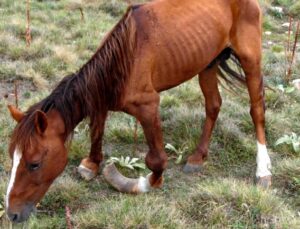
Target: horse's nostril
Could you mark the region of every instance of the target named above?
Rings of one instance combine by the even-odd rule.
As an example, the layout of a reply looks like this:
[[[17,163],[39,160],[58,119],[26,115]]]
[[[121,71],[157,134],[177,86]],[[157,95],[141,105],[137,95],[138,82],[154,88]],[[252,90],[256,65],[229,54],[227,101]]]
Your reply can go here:
[[[14,214],[12,220],[13,221],[17,221],[18,215],[16,214]]]
[[[17,222],[19,218],[19,214],[9,213],[8,214],[8,218],[13,222]]]

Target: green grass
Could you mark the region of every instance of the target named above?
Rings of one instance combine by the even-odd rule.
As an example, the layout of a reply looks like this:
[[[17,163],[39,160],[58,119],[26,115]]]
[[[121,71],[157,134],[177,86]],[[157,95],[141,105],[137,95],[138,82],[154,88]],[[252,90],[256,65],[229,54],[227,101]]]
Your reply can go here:
[[[190,195],[191,204],[183,204],[183,212],[188,217],[196,221],[196,224],[205,225],[209,228],[291,228],[296,227],[297,223],[292,212],[286,207],[281,199],[275,196],[271,192],[261,190],[258,188],[245,183],[228,178],[229,179],[215,180],[208,180],[204,182],[196,188],[193,191]]]
[[[213,135],[209,151],[209,156],[203,174],[186,175],[181,170],[187,156],[196,149],[205,116],[204,100],[200,91],[197,78],[161,94],[161,116],[165,143],[170,143],[178,149],[185,145],[188,149],[181,164],[175,164],[176,157],[170,151],[168,168],[165,173],[165,183],[162,189],[153,191],[149,194],[137,196],[121,194],[112,189],[100,174],[90,182],[83,181],[76,172],[76,167],[88,153],[90,145],[88,125],[88,120],[81,123],[76,129],[69,156],[69,163],[62,176],[56,180],[39,205],[37,215],[17,228],[66,228],[65,207],[69,207],[71,211],[71,220],[74,228],[296,228],[300,225],[299,212],[300,203],[299,158],[290,147],[284,145],[274,146],[276,140],[285,134],[293,132],[300,134],[300,93],[296,91],[292,93],[283,93],[276,89],[277,84],[282,84],[286,68],[286,58],[284,54],[286,36],[281,24],[288,21],[286,13],[280,18],[268,13],[271,6],[280,4],[287,12],[298,7],[298,1],[260,1],[264,9],[264,31],[272,31],[271,36],[264,36],[263,72],[267,84],[275,90],[266,89],[266,126],[268,145],[273,164],[273,186],[267,192],[254,186],[256,147],[253,124],[249,112],[248,97],[246,93],[239,96],[231,94],[221,88],[223,104]],[[78,69],[95,51],[100,41],[121,16],[127,6],[123,1],[72,0],[50,1],[31,0],[31,14],[32,44],[28,49],[25,44],[25,1],[17,2],[5,0],[0,2],[0,95],[13,92],[13,80],[19,79],[19,103],[22,110],[45,97],[63,76]],[[110,113],[106,126],[104,140],[104,151],[106,155],[139,157],[144,160],[147,150],[147,146],[140,124],[138,127],[136,144],[134,138],[135,120],[129,115],[118,113]],[[14,97],[9,95],[8,100],[0,98],[0,204],[4,205],[4,197],[9,176],[11,161],[7,152],[10,134],[15,125],[10,116],[6,107],[7,103],[14,103]],[[135,177],[148,174],[149,170],[132,172],[122,168],[124,174]],[[4,215],[0,220],[0,228],[9,228],[9,223]],[[297,78],[300,73],[300,65],[296,61],[292,77]],[[81,19],[80,8],[83,8],[84,20]],[[268,45],[267,41],[272,41],[274,45]]]
[[[287,12],[291,15],[299,18],[300,12],[300,2],[297,0],[273,0],[273,2],[274,4],[282,6],[286,8]]]

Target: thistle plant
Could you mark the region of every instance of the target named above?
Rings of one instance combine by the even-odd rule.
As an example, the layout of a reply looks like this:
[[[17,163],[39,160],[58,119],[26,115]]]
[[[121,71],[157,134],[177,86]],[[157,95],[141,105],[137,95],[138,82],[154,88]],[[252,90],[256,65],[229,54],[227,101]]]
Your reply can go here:
[[[131,169],[132,170],[139,169],[144,170],[146,168],[144,163],[138,161],[141,159],[137,158],[130,158],[129,156],[123,157],[122,155],[119,159],[119,157],[110,157],[107,161],[107,163],[113,163],[117,164],[122,167]]]
[[[283,144],[292,145],[292,147],[295,153],[300,154],[300,136],[299,136],[295,133],[293,131],[291,135],[289,135],[285,134],[284,136],[280,138],[276,141],[275,146]]]
[[[177,156],[175,163],[177,164],[181,163],[182,159],[183,159],[183,155],[188,151],[188,147],[185,145],[184,145],[180,148],[176,149],[172,144],[168,143],[165,145],[165,149],[166,149],[176,154]]]

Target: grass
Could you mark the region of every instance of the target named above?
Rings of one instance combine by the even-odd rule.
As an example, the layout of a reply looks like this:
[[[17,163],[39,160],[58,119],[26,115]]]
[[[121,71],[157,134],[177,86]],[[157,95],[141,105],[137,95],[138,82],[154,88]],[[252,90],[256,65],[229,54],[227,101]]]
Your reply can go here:
[[[160,204],[166,200],[162,197],[156,196],[149,194],[151,195],[137,196],[132,196],[125,198],[121,195],[112,199],[102,199],[90,209],[81,212],[75,215],[74,218],[77,223],[75,224],[77,228],[124,228],[124,222],[126,222],[126,228],[173,228],[184,227],[186,225],[180,211],[176,209],[175,203],[170,202],[164,205]]]
[[[286,38],[285,31],[280,25],[288,20],[286,13],[279,17],[270,13],[269,8],[279,4],[287,12],[297,6],[297,1],[260,1],[264,9],[264,30],[273,32],[270,36],[264,35],[263,73],[267,84],[275,91],[266,89],[266,125],[268,145],[273,164],[273,187],[266,192],[254,186],[255,162],[256,149],[253,125],[249,114],[248,97],[246,93],[240,96],[233,95],[221,88],[223,103],[210,146],[210,154],[203,174],[186,175],[181,170],[187,156],[195,150],[205,117],[203,96],[200,92],[197,78],[161,94],[161,116],[165,143],[170,143],[179,149],[184,145],[188,148],[180,165],[175,164],[176,157],[169,151],[169,166],[165,173],[165,183],[162,189],[140,196],[125,195],[116,192],[105,182],[102,175],[97,176],[93,181],[87,182],[81,179],[76,172],[76,167],[88,153],[90,144],[87,119],[76,128],[69,156],[69,163],[62,176],[57,179],[39,205],[37,215],[15,228],[66,228],[65,205],[71,209],[71,220],[74,228],[296,228],[300,225],[299,212],[300,203],[299,158],[289,146],[274,146],[277,139],[284,135],[293,132],[300,134],[300,92],[284,93],[276,89],[278,84],[282,84],[286,68],[286,60],[284,53]],[[32,45],[26,49],[24,36],[25,26],[24,16],[25,8],[25,1],[16,3],[8,0],[0,1],[0,95],[13,93],[13,80],[19,80],[19,102],[22,110],[45,97],[63,76],[78,69],[93,54],[104,35],[117,22],[127,5],[121,1],[104,1],[91,0],[31,1],[31,10]],[[118,113],[110,113],[104,136],[104,151],[107,156],[126,156],[144,158],[147,150],[146,142],[139,124],[136,144],[134,138],[135,120],[129,115]],[[7,150],[10,134],[15,125],[9,115],[6,105],[15,101],[12,95],[6,99],[0,99],[0,205],[4,205],[4,197],[9,175],[11,163]],[[149,170],[131,172],[123,168],[122,173],[136,177],[148,174]],[[292,77],[297,78],[300,73],[300,65],[296,61]],[[6,228],[10,226],[5,216],[0,218],[0,228]],[[80,7],[83,11],[84,19],[81,18]],[[274,42],[270,47],[269,41]]]
[[[297,223],[295,217],[285,205],[281,199],[275,196],[271,192],[261,190],[254,186],[229,178],[219,180],[209,180],[198,186],[190,195],[190,200],[193,204],[183,204],[183,211],[187,216],[196,221],[196,229],[198,226],[198,222],[201,225],[205,225],[209,228],[291,228],[296,227]]]

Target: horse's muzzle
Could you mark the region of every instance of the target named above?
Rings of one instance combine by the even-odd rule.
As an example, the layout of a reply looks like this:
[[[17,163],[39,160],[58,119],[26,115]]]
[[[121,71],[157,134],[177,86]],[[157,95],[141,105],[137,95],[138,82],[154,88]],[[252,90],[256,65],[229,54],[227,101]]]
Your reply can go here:
[[[20,212],[14,212],[9,210],[11,209],[7,209],[7,215],[10,221],[14,223],[20,223],[26,221],[29,217],[31,213],[35,211],[35,206],[32,204],[26,204]]]

